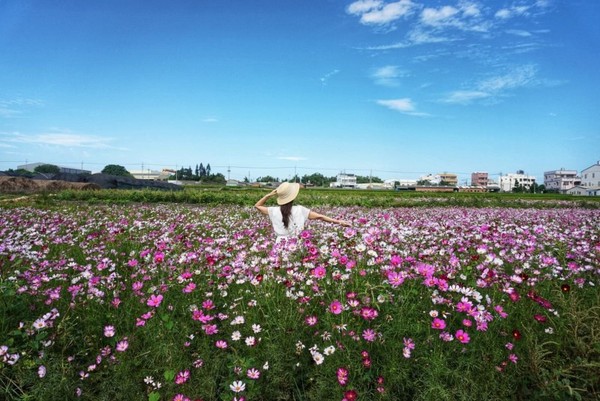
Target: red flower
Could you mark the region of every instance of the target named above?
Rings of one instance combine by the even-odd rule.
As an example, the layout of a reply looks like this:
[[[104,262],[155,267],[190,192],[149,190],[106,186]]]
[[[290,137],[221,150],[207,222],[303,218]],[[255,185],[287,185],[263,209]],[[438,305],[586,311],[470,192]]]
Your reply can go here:
[[[358,396],[357,392],[354,390],[349,390],[344,392],[344,399],[347,401],[353,401],[357,400]]]
[[[570,292],[570,285],[566,284],[562,284],[564,285],[561,285],[561,290],[563,293],[567,293]]]
[[[534,319],[540,323],[545,323],[547,321],[547,317],[543,315],[537,314],[536,313],[533,317]]]
[[[520,340],[522,336],[519,330],[515,329],[512,331],[512,335],[515,340]]]

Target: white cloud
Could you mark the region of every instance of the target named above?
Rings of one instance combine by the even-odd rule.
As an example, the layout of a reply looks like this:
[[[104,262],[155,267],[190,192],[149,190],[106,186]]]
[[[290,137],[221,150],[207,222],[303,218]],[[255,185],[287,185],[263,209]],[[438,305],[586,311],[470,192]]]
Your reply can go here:
[[[43,106],[43,102],[37,99],[20,98],[5,100],[7,99],[0,99],[0,118],[12,118],[23,114],[23,110],[30,108]]]
[[[355,15],[361,15],[370,11],[376,9],[380,8],[383,2],[379,0],[360,0],[350,4],[347,8],[347,13]]]
[[[41,145],[45,145],[65,147],[87,148],[98,149],[116,149],[109,144],[112,142],[112,138],[101,137],[89,135],[85,135],[60,132],[54,133],[45,133],[33,135],[27,135],[19,133],[4,134],[4,142]]]
[[[337,69],[335,69],[326,74],[322,77],[320,79],[321,82],[324,87],[326,85],[328,80],[333,76],[339,73],[341,71]]]
[[[207,117],[206,119],[205,117],[202,121],[206,123],[215,123],[219,121],[217,118],[211,117]]]
[[[420,6],[412,2],[412,0],[401,0],[389,3],[373,0],[360,0],[350,4],[347,8],[347,12],[350,14],[360,16],[360,22],[365,25],[385,25],[404,17],[411,15]]]
[[[404,114],[415,116],[427,116],[427,113],[418,112],[414,103],[410,98],[402,98],[398,99],[378,100],[377,99],[376,103],[392,110],[400,112]]]
[[[305,157],[295,156],[281,156],[276,158],[280,160],[297,161],[302,161],[307,159]]]
[[[523,65],[515,68],[503,75],[496,76],[482,81],[477,85],[480,90],[484,91],[499,92],[508,89],[512,89],[525,86],[532,82],[537,72],[537,68],[533,65]]]
[[[438,9],[430,8],[426,8],[422,11],[421,16],[421,22],[427,25],[436,26],[447,24],[457,13],[458,15],[459,10],[451,6],[444,6]]]
[[[524,37],[529,37],[533,35],[529,32],[524,30],[514,29],[508,29],[510,30],[506,30],[506,33],[517,36]]]
[[[390,65],[378,68],[370,75],[376,84],[386,86],[398,86],[398,78],[405,77],[409,75],[407,71],[400,70],[398,66]]]
[[[505,95],[507,91],[538,83],[535,79],[537,68],[533,65],[524,65],[513,68],[504,74],[491,77],[480,81],[475,84],[473,89],[465,90],[459,90],[452,92],[440,101],[446,103],[466,105],[478,100],[489,99]]]
[[[473,90],[469,91],[470,90],[458,91],[454,91],[441,101],[445,103],[460,104],[468,104],[476,100],[487,98],[491,96],[491,94],[486,92]]]

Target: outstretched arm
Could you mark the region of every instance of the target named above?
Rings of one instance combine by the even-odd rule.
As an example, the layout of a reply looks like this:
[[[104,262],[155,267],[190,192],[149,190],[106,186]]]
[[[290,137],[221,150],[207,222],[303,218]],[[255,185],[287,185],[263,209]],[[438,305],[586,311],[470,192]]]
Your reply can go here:
[[[257,209],[263,214],[267,215],[268,213],[268,208],[264,205],[269,198],[277,195],[277,192],[278,191],[274,190],[269,193],[256,202],[255,207]]]
[[[319,220],[331,223],[338,224],[348,227],[351,226],[351,223],[347,221],[343,220],[334,219],[324,215],[317,213],[313,211],[310,211],[308,218],[311,220]]]

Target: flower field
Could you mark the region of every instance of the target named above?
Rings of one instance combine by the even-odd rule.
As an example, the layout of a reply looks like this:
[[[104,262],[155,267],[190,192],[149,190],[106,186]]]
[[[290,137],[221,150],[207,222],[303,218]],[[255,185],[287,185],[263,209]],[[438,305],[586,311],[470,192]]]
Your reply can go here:
[[[247,206],[193,206],[178,204],[113,204],[59,203],[43,207],[19,205],[0,208],[0,398],[11,400],[462,400],[598,399],[600,390],[600,210],[573,208],[534,209],[445,207],[403,208],[316,207],[318,211],[353,222],[351,229],[311,221],[298,240],[276,248],[268,220]]]

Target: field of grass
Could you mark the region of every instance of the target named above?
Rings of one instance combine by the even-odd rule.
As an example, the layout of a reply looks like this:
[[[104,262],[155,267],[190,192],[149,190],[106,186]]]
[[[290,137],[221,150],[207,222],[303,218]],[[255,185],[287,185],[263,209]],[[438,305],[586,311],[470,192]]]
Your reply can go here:
[[[0,204],[0,398],[11,400],[531,400],[599,399],[600,391],[600,212],[598,200],[565,198],[560,196],[444,195],[318,190],[303,190],[297,201],[329,215],[352,221],[350,229],[312,221],[297,241],[284,247],[275,246],[269,222],[250,207],[265,190],[188,190],[176,193],[149,191],[64,192]]]

